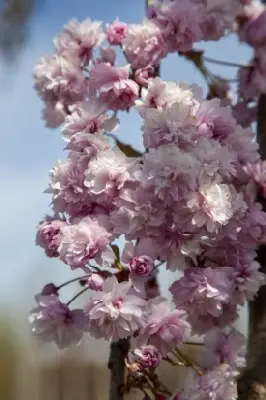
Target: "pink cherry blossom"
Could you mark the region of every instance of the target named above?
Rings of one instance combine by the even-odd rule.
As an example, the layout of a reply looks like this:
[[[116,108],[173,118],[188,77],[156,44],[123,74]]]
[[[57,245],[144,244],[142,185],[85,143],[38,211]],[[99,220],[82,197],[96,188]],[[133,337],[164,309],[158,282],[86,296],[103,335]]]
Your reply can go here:
[[[139,91],[139,86],[133,80],[129,79],[129,70],[128,66],[119,68],[106,64],[96,64],[92,69],[90,75],[90,85],[91,89],[99,91],[101,100],[108,105],[109,108],[113,110],[124,110],[134,105],[135,101],[138,97]]]
[[[186,320],[186,312],[179,310],[170,311],[168,300],[162,297],[157,297],[149,302],[150,303],[147,315],[147,321],[142,329],[140,330],[139,343],[152,345],[156,347],[163,357],[176,346],[184,340],[185,333],[190,329],[190,325]]]
[[[117,118],[113,117],[108,117],[106,114],[106,105],[102,103],[99,99],[94,98],[90,98],[90,99],[82,103],[78,106],[75,109],[71,114],[67,116],[63,129],[63,134],[66,139],[70,139],[74,135],[80,133],[88,133],[93,134],[98,133],[102,133],[106,131],[111,132],[116,128],[118,122]]]
[[[43,57],[34,69],[34,87],[42,99],[47,102],[52,102],[59,101],[63,102],[66,106],[73,103],[84,99],[87,87],[86,79],[81,70],[76,58],[64,58],[58,55],[54,56],[48,57]]]
[[[256,47],[265,46],[266,42],[266,10],[259,15],[258,14],[257,18],[250,19],[250,21],[246,24],[241,32],[241,36],[242,40],[246,41],[248,44],[256,48]]]
[[[50,171],[51,181],[49,188],[46,191],[46,193],[52,193],[54,210],[57,212],[68,212],[72,213],[80,211],[86,205],[90,204],[90,201],[88,197],[88,193],[84,184],[84,171],[87,165],[87,159],[79,158],[77,154],[76,156],[63,162],[58,162],[56,166]]]
[[[121,22],[117,17],[116,20],[111,24],[106,24],[106,30],[107,38],[108,42],[112,45],[120,45],[127,35],[128,31],[128,26],[125,22]]]
[[[123,50],[128,61],[134,69],[144,68],[148,66],[156,66],[162,58],[166,56],[167,52],[167,48],[160,29],[151,21],[145,20],[140,24],[133,24],[129,25],[128,29],[128,33],[122,43]]]
[[[255,121],[257,116],[257,106],[250,106],[245,102],[239,102],[233,106],[233,116],[239,124],[243,126],[244,127],[248,127],[252,124],[251,123]]]
[[[202,268],[192,267],[184,270],[184,277],[172,284],[170,288],[175,303],[178,308],[183,309],[188,313],[188,319],[191,323],[193,329],[196,333],[201,325],[197,324],[201,317],[207,318],[209,316],[217,318],[223,314],[223,306],[229,303],[232,290],[232,283],[230,281],[228,272],[226,268]]]
[[[110,341],[115,341],[134,335],[132,334],[144,325],[144,309],[146,305],[146,301],[137,296],[132,290],[131,283],[127,282],[118,283],[117,279],[114,276],[106,279],[103,284],[102,291],[96,292],[85,307],[85,313],[88,317],[89,321],[89,330],[92,336],[98,338],[102,337]]]
[[[85,172],[85,177],[84,184],[88,189],[89,193],[101,204],[105,204],[111,206],[110,202],[114,197],[118,195],[120,190],[127,185],[133,184],[138,174],[138,168],[137,164],[129,159],[117,148],[108,150],[98,153],[98,157],[91,161],[89,167]]]
[[[232,110],[228,107],[220,107],[220,99],[213,99],[202,103],[196,115],[198,132],[201,135],[207,135],[218,139],[221,137],[226,137],[231,134],[235,130],[236,126],[236,122],[232,115]]]
[[[222,330],[215,328],[207,333],[204,340],[205,345],[205,349],[201,355],[199,361],[201,366],[205,368],[211,368],[217,365],[225,363],[236,369],[245,366],[245,340],[244,336],[233,328],[229,328],[224,330]]]
[[[265,276],[260,270],[260,264],[254,260],[251,264],[242,264],[236,265],[229,276],[229,278],[233,285],[233,300],[237,303],[243,305],[246,300],[250,301],[254,299],[259,289],[265,282]]]
[[[76,19],[72,19],[64,28],[63,32],[56,37],[55,41],[55,46],[58,54],[65,57],[69,52],[73,54],[79,58],[83,65],[87,65],[92,56],[92,50],[97,46],[101,44],[105,37],[102,31],[101,22],[97,21],[92,21],[88,18],[81,22]]]
[[[147,368],[156,368],[159,364],[162,358],[162,357],[157,348],[151,345],[147,345],[142,347],[141,347],[134,350],[134,353],[137,357],[138,362],[140,363],[142,367]]]
[[[165,0],[162,2],[157,1],[155,4],[155,17],[151,20],[156,23],[161,30],[163,37],[167,44],[168,51],[173,52],[177,51],[184,52],[191,50],[194,42],[201,40],[203,37],[203,33],[200,25],[203,19],[204,13],[204,8],[202,4],[198,4],[190,0],[183,2],[177,1]]]
[[[257,183],[261,194],[265,197],[266,195],[266,162],[260,160],[254,164],[247,164],[247,165],[243,167],[244,171]]]
[[[43,118],[48,128],[55,128],[61,125],[65,120],[68,114],[67,113],[68,111],[63,102],[59,101],[51,101],[45,103],[44,108],[42,112],[43,114]]]
[[[85,284],[89,289],[93,290],[98,291],[102,290],[104,280],[100,275],[96,273],[92,273],[91,275],[86,278],[85,279]]]
[[[237,374],[229,365],[225,364],[220,364],[220,365],[208,371],[203,376],[197,375],[194,371],[190,371],[187,375],[183,384],[181,387],[181,391],[180,395],[182,400],[217,400],[232,399],[237,398],[237,387],[236,380]],[[179,399],[178,395],[175,399]]]
[[[36,244],[44,249],[47,256],[50,257],[55,257],[59,256],[58,249],[60,242],[60,237],[61,229],[66,225],[66,221],[46,216],[46,218],[42,221],[40,223],[37,227],[36,238]]]
[[[98,220],[94,220],[89,217],[84,217],[79,222],[67,225],[61,230],[61,236],[60,245],[58,250],[60,259],[72,267],[72,269],[85,267],[88,262],[94,259],[98,264],[102,264],[110,266],[114,260],[114,256],[111,249],[108,248],[110,235],[104,227],[100,226]]]
[[[230,219],[233,215],[232,196],[229,186],[225,184],[221,184],[214,182],[210,181],[200,187],[198,193],[193,194],[187,205],[194,213],[193,215],[192,224],[200,227],[205,224],[209,232],[215,231],[217,225],[223,225],[227,224]]]
[[[68,306],[60,301],[57,296],[53,295],[48,296],[38,295],[36,297],[37,307],[32,310],[29,318],[29,322],[33,333],[36,337],[48,342],[54,341],[60,349],[65,348],[80,342],[87,327],[88,323],[83,311],[79,309],[70,310]]]

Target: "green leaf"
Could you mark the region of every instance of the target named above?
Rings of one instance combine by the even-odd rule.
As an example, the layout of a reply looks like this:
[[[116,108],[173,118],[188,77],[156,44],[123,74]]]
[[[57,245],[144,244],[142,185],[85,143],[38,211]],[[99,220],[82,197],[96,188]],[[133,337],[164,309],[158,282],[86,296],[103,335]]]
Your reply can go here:
[[[113,244],[112,246],[111,244],[111,247],[115,255],[116,259],[114,263],[114,264],[118,269],[120,271],[124,270],[123,269],[123,267],[120,262],[120,250],[118,246]]]
[[[112,246],[111,244],[111,247],[115,255],[117,260],[120,261],[120,250],[118,246],[113,244]]]
[[[141,157],[143,154],[139,151],[135,149],[129,144],[124,143],[122,142],[113,135],[112,134],[113,139],[114,139],[117,146],[127,157],[135,158],[136,157]]]

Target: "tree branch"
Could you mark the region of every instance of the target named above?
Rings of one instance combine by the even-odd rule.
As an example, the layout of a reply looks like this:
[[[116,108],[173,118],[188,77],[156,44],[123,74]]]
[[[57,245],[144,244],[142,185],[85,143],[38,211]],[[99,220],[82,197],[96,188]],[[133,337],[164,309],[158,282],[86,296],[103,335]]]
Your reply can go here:
[[[109,400],[123,400],[123,391],[125,368],[125,364],[124,360],[129,350],[129,339],[121,339],[117,342],[112,342],[110,349],[110,355],[108,365],[109,370],[110,368],[111,374],[110,379],[110,383]]]

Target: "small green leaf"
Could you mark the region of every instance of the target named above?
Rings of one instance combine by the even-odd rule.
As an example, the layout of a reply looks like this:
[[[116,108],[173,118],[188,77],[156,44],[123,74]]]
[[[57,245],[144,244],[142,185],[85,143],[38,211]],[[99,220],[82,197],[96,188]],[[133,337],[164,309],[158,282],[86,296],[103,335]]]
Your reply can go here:
[[[130,145],[122,142],[116,138],[114,136],[114,139],[118,148],[128,157],[134,158],[137,157],[141,157],[143,154],[137,150],[135,149]]]
[[[120,250],[118,246],[113,244],[112,246],[111,244],[111,247],[115,255],[117,260],[120,261]]]

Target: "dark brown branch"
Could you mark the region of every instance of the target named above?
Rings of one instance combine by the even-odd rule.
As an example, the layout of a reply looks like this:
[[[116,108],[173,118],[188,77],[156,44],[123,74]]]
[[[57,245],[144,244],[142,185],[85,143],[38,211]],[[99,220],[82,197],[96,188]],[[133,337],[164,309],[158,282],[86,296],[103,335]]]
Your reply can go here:
[[[110,356],[108,364],[108,368],[110,369],[111,373],[110,379],[110,383],[109,400],[123,400],[123,392],[125,369],[125,364],[124,360],[129,350],[129,339],[121,339],[117,342],[112,342],[110,350]]]

